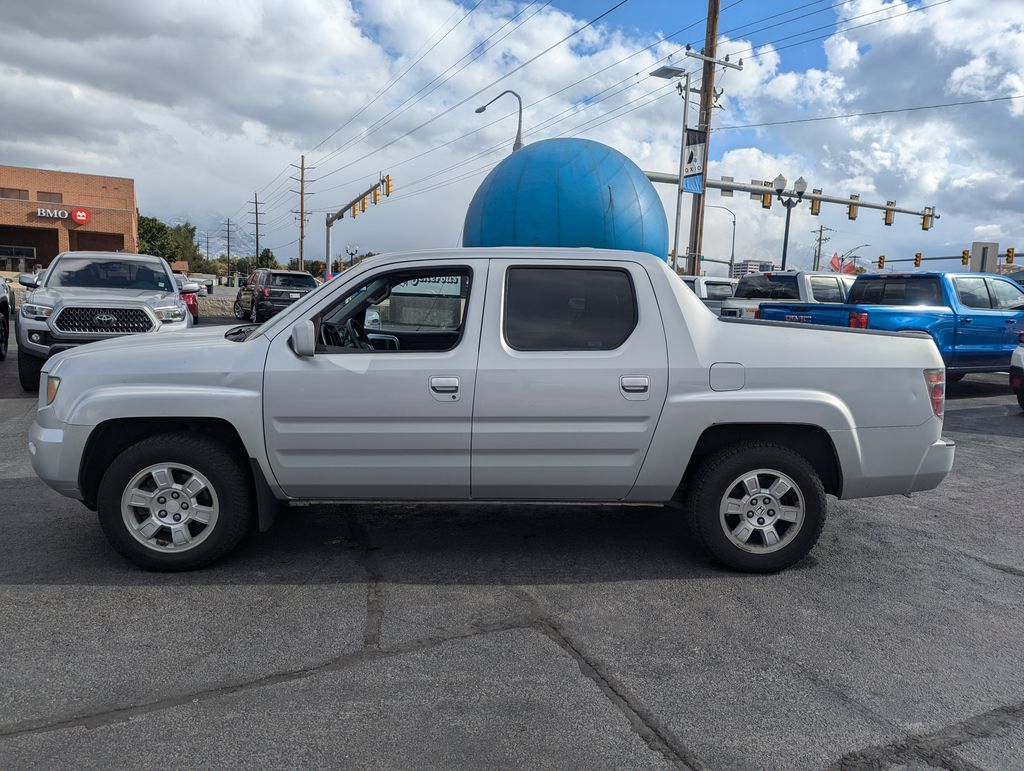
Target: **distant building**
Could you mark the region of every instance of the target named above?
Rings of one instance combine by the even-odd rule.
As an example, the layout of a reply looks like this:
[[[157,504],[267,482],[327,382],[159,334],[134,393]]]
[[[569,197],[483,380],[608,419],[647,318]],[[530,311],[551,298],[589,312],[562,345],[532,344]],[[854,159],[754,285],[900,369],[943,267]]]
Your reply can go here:
[[[747,260],[737,261],[733,265],[730,276],[736,278],[753,273],[767,272],[776,270],[774,263],[769,261]]]
[[[137,210],[134,179],[8,166],[0,166],[0,270],[29,272],[36,267],[46,267],[58,253],[66,251],[115,251],[136,252],[138,247]]]

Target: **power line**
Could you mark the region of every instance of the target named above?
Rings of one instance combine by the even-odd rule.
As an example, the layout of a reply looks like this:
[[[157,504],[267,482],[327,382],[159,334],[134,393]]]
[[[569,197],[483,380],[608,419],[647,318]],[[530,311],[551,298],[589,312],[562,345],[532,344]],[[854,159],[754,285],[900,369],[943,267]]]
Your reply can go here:
[[[936,109],[968,105],[981,104],[1012,100],[1024,98],[1024,93],[1007,96],[918,106],[877,110],[843,114],[749,124],[738,124],[719,126],[716,131],[729,129],[763,127],[833,120],[840,119]]]

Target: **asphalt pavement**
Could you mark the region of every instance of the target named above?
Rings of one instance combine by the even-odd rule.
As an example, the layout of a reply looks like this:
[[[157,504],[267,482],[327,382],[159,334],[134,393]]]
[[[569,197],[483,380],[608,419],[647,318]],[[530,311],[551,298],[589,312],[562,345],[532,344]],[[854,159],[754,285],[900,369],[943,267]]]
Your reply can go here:
[[[956,469],[938,491],[901,497],[830,503],[830,519],[812,555],[793,569],[771,576],[738,575],[711,563],[688,541],[676,510],[655,507],[378,505],[305,506],[288,509],[269,533],[249,537],[227,560],[200,572],[170,575],[143,572],[114,554],[89,511],[49,490],[33,476],[24,445],[36,404],[19,391],[14,357],[0,364],[0,767],[263,767],[267,766],[657,768],[1024,768],[1024,541],[1020,503],[1024,489],[1024,417],[1001,376],[976,376],[950,387],[946,432],[958,442]]]

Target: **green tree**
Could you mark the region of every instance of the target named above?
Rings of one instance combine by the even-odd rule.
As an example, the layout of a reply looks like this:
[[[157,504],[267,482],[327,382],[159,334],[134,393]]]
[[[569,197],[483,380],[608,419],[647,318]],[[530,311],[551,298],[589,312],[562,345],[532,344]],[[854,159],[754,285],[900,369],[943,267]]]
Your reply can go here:
[[[157,218],[147,217],[140,214],[138,218],[139,252],[143,254],[148,254],[166,258],[170,250],[169,231],[168,226]]]
[[[255,268],[276,268],[277,264],[276,257],[270,249],[264,248],[257,257],[252,258],[251,264]]]

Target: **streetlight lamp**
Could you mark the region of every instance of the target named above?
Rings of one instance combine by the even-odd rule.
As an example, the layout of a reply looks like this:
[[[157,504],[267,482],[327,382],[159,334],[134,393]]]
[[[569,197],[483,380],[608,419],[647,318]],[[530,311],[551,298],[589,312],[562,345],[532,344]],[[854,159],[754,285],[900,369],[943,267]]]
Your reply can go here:
[[[734,264],[734,259],[736,228],[736,218],[735,213],[726,206],[705,204],[705,208],[716,208],[726,210],[732,217],[732,241],[729,264],[729,277],[732,277]]]
[[[506,90],[484,105],[476,108],[475,112],[479,114],[484,112],[489,105],[506,94],[512,94],[517,99],[519,107],[518,110],[518,126],[516,135],[513,146],[513,152],[523,148],[522,133],[522,117],[523,111],[522,100],[519,94],[512,90]]]
[[[785,190],[786,178],[780,173],[772,183],[779,200],[786,209],[786,217],[782,258],[781,270],[786,270],[791,213],[792,209],[799,204],[807,188],[807,181],[801,176],[794,183],[794,187],[792,192]]]
[[[861,244],[847,251],[841,256],[840,261],[841,266],[845,261],[847,256],[851,255],[855,251],[862,248],[871,246],[871,244]],[[854,255],[851,259],[853,260],[854,268],[856,271],[856,259],[858,259],[858,255]]]

